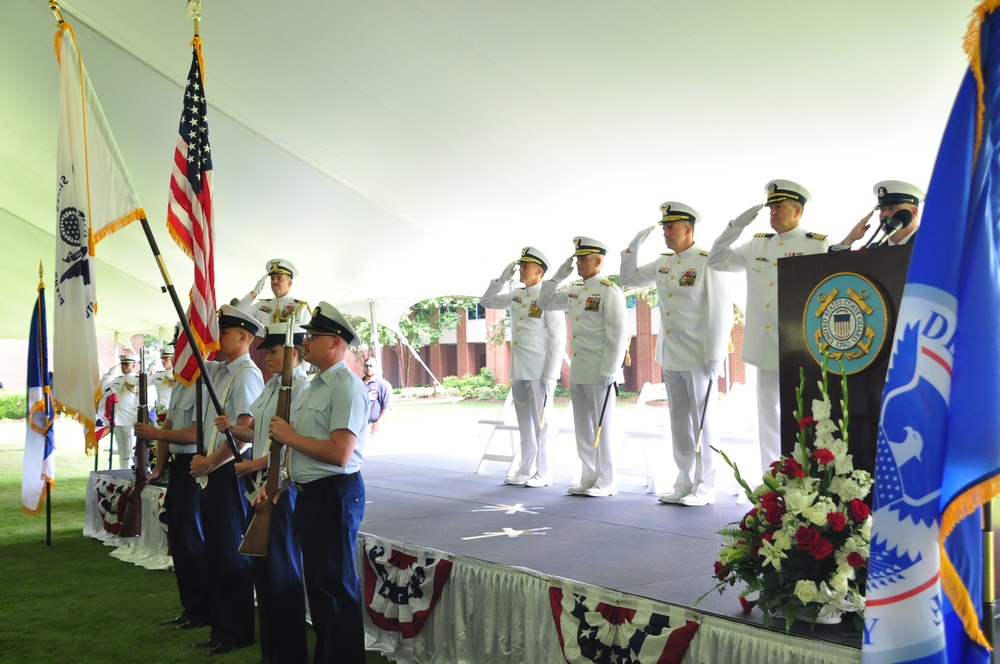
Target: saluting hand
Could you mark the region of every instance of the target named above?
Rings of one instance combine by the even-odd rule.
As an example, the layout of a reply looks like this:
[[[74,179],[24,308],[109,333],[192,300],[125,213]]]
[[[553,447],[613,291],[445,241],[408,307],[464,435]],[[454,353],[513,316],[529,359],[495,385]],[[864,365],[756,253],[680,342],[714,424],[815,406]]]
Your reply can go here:
[[[499,281],[502,283],[508,281],[512,278],[517,266],[517,262],[515,261],[509,264],[504,270],[501,274]]]
[[[730,222],[730,225],[734,228],[743,228],[749,225],[756,217],[765,204],[761,203],[751,207],[742,213],[735,219]]]
[[[646,239],[649,235],[656,227],[655,225],[647,228],[639,232],[628,245],[629,249],[635,252],[638,248]]]
[[[869,229],[870,225],[869,221],[874,214],[874,210],[872,210],[856,224],[845,238],[841,241],[841,245],[851,246],[855,242],[863,238],[865,234]]]
[[[552,279],[558,283],[564,281],[572,273],[575,256],[570,256],[557,270]]]
[[[264,287],[269,280],[269,275],[265,274],[257,283],[253,289],[253,293],[255,297],[259,295],[263,292]]]

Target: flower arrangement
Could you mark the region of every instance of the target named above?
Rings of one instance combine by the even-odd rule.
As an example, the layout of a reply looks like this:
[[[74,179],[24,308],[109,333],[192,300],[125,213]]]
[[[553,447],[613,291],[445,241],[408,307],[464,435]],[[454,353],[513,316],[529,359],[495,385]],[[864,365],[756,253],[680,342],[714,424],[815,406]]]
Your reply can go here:
[[[848,416],[846,375],[843,379],[842,418],[834,424],[828,388],[827,357],[822,366],[822,380],[817,382],[821,398],[812,401],[811,416],[803,416],[804,373],[800,368],[800,384],[796,392],[798,435],[794,453],[771,464],[760,486],[751,490],[736,466],[723,452],[719,452],[732,469],[753,506],[740,521],[718,532],[724,539],[713,573],[718,582],[713,589],[722,593],[726,586],[745,585],[738,598],[746,615],[756,606],[760,608],[768,625],[772,616],[784,614],[787,630],[795,620],[839,624],[842,614],[863,612],[871,527],[870,509],[864,501],[874,484],[869,472],[854,469],[847,443]]]

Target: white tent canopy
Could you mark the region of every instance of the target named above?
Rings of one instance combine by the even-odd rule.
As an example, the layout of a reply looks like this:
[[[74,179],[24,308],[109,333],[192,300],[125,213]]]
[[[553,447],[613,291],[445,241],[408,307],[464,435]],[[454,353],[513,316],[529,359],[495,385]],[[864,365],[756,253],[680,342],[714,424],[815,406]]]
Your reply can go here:
[[[573,235],[591,235],[621,249],[638,230],[656,221],[662,200],[684,200],[702,212],[698,236],[707,246],[727,220],[763,198],[763,185],[775,176],[800,181],[813,192],[803,225],[838,238],[873,205],[872,183],[892,177],[926,186],[941,131],[965,65],[960,43],[973,2],[845,1],[833,4],[799,0],[691,2],[687,0],[509,0],[498,2],[375,0],[291,2],[205,0],[202,34],[215,176],[218,301],[243,296],[262,274],[265,260],[278,256],[292,260],[301,271],[292,293],[315,304],[394,300],[409,303],[436,294],[478,295],[526,243],[538,246],[555,262],[569,255]],[[193,31],[181,0],[65,0],[61,2],[180,294],[191,286],[191,266],[164,229],[167,188]],[[54,18],[43,0],[0,3],[0,231],[7,250],[7,295],[0,306],[0,338],[26,336],[40,260],[52,276],[58,76],[53,46]],[[141,230],[133,224],[98,245],[99,327],[104,334],[172,328],[174,315]],[[652,238],[643,251],[651,258],[663,247]],[[750,230],[768,230],[763,215]]]

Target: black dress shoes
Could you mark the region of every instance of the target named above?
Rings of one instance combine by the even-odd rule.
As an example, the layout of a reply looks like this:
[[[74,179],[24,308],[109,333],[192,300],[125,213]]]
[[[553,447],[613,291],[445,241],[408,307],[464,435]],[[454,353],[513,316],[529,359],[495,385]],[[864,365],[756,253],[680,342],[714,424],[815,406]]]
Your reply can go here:
[[[191,646],[192,649],[213,649],[221,644],[219,641],[210,638],[208,640],[196,643]]]
[[[210,656],[226,654],[235,650],[239,649],[240,646],[237,646],[229,644],[220,643],[211,650],[207,652],[207,655]]]
[[[166,619],[161,621],[160,624],[165,626],[168,625],[181,625],[188,622],[188,618],[184,615],[180,615],[173,618]]]

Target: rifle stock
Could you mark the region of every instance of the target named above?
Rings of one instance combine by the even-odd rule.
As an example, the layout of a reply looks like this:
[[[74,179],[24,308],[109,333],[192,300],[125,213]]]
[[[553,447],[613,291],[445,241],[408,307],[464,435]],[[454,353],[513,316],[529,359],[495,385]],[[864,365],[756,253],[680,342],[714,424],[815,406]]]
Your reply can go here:
[[[281,459],[284,446],[271,438],[270,442],[266,484],[264,490],[266,497],[255,504],[253,516],[238,550],[241,554],[253,556],[267,556],[273,502],[285,488],[281,475]],[[295,351],[293,343],[294,316],[288,321],[282,366],[281,380],[275,414],[286,421],[290,421],[291,399],[291,391],[293,379],[293,369],[292,362]]]
[[[135,447],[135,478],[126,502],[126,510],[122,520],[122,525],[119,532],[119,537],[139,537],[142,529],[142,493],[148,481],[148,440],[136,438]],[[140,371],[138,379],[138,403],[137,422],[149,425],[148,408],[148,386],[145,362],[145,354],[143,349],[140,361]]]

